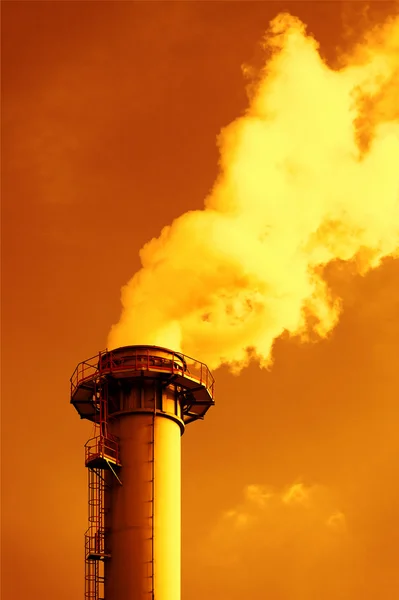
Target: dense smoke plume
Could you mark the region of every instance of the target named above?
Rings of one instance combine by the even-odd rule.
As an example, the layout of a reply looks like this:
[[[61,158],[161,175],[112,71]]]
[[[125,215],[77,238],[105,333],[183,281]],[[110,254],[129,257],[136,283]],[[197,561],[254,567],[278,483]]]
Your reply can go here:
[[[220,175],[205,203],[205,210],[185,213],[143,247],[140,253],[142,268],[122,290],[123,311],[119,323],[111,329],[108,347],[139,343],[163,345],[199,357],[213,369],[225,362],[237,370],[246,365],[250,356],[256,355],[262,366],[270,365],[273,342],[285,332],[305,338],[310,334],[324,337],[333,329],[339,318],[340,300],[323,278],[323,268],[333,260],[351,261],[355,270],[363,274],[379,265],[384,257],[397,255],[399,245],[399,19],[395,18],[368,33],[350,54],[340,57],[335,70],[329,67],[319,54],[318,45],[299,20],[287,14],[281,14],[272,22],[264,42],[267,60],[263,69],[253,77],[249,89],[249,106],[245,114],[223,129],[219,137],[220,155]]]

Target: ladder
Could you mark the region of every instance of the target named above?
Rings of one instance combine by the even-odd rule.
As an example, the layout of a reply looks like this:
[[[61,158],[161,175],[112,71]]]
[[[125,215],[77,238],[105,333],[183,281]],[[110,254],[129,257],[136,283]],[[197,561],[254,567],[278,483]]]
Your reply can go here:
[[[108,409],[107,384],[99,379],[96,384],[93,396],[93,402],[96,412],[96,417],[94,423],[94,436],[85,444],[85,464],[88,469],[88,528],[85,534],[85,589],[84,596],[85,600],[105,600],[104,587],[104,561],[111,558],[107,542],[105,519],[107,511],[105,499],[107,487],[106,478],[106,471],[111,471],[121,485],[118,474],[121,464],[119,456],[119,446],[118,439],[108,432]]]
[[[105,481],[100,469],[88,468],[89,516],[88,514],[89,526],[85,536],[85,600],[104,600],[104,561],[111,556],[107,551],[105,545],[105,508],[104,504],[105,488]]]

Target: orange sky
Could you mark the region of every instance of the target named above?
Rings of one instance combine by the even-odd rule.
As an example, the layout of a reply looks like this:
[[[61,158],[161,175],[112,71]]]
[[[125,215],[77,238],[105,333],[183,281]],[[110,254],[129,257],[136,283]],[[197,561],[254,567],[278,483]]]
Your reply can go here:
[[[240,2],[85,2],[6,2],[2,8],[2,414],[2,593],[5,600],[83,597],[83,540],[87,511],[83,445],[90,431],[69,405],[69,378],[77,363],[105,347],[108,330],[120,315],[120,288],[139,267],[138,250],[183,211],[200,208],[217,175],[218,153],[215,140],[220,129],[241,114],[247,104],[241,64],[261,62],[259,43],[271,19],[285,9],[302,19],[321,44],[322,54],[333,62],[336,46],[344,46],[368,23],[375,23],[394,11],[394,3],[374,2],[367,13],[362,2]],[[217,403],[204,422],[190,426],[183,439],[183,599],[368,600],[399,598],[399,573],[397,567],[399,486],[396,472],[399,453],[397,357],[395,351],[399,332],[398,263],[390,260],[363,279],[329,269],[328,277],[344,300],[344,315],[330,339],[310,346],[282,339],[276,343],[274,369],[268,373],[252,365],[236,377],[223,368],[216,371]]]

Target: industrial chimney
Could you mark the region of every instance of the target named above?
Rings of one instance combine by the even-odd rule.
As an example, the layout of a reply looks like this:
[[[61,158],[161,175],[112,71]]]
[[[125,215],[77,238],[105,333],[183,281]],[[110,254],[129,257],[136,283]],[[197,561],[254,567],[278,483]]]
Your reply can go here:
[[[181,448],[180,439],[186,424],[202,418],[213,404],[214,380],[206,365],[176,352],[156,346],[128,346],[104,352],[78,365],[71,379],[71,401],[81,417],[94,422],[95,434],[86,444],[85,464],[88,469],[89,506],[89,526],[85,536],[85,600],[181,600]]]

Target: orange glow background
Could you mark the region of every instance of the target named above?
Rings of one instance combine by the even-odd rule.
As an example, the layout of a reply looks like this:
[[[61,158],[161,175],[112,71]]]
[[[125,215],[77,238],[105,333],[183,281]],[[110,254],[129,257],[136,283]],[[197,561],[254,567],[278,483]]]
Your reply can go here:
[[[321,44],[322,55],[333,61],[337,45],[345,48],[360,30],[394,12],[398,3],[326,2],[6,2],[2,9],[2,465],[2,599],[83,598],[83,538],[87,515],[86,475],[82,448],[91,431],[69,405],[69,378],[77,363],[104,348],[108,330],[120,315],[119,289],[139,267],[138,249],[182,212],[200,208],[217,174],[218,153],[215,140],[220,128],[239,116],[247,104],[240,64],[259,61],[259,42],[271,19],[285,9],[302,19]],[[191,426],[183,438],[183,599],[370,600],[399,597],[397,557],[399,538],[398,428],[399,396],[397,344],[399,334],[398,261],[387,260],[382,267],[366,276],[340,282],[345,311],[330,340],[306,345],[280,339],[276,345],[274,370],[265,372],[252,365],[236,378],[223,368],[216,371],[217,403],[204,422]]]

